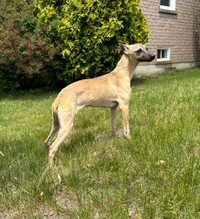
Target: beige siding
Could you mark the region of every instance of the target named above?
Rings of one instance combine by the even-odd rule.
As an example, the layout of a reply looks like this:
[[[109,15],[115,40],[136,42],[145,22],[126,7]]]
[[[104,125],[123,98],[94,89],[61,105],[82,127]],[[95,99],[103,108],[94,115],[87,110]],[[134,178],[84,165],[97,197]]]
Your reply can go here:
[[[160,0],[140,0],[140,5],[147,20],[151,34],[149,37],[149,40],[147,44],[148,48],[153,52],[156,53],[158,47],[170,47],[170,51],[171,55],[170,61],[173,63],[190,62],[200,62],[200,57],[199,34],[195,33],[196,23],[197,18],[200,14],[200,10],[197,10],[197,6],[194,0],[176,0],[176,14],[169,13],[165,13],[160,11]],[[156,60],[151,64],[156,64],[157,62]]]

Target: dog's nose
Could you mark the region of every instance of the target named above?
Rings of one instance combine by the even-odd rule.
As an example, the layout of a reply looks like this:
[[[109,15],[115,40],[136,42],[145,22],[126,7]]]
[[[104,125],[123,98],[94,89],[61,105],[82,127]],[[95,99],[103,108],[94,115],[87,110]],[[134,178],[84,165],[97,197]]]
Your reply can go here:
[[[154,54],[150,54],[150,61],[151,61],[155,59],[155,55]]]

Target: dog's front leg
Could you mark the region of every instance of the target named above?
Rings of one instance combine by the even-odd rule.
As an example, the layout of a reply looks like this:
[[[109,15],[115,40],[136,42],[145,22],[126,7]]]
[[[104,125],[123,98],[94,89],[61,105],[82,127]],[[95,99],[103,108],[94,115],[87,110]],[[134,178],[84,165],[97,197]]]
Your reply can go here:
[[[130,135],[129,123],[128,118],[128,110],[129,112],[128,107],[128,105],[127,104],[123,105],[125,104],[120,104],[120,106],[119,106],[121,111],[123,123],[123,130],[125,137],[129,138],[129,139],[131,138]]]
[[[111,112],[111,134],[115,135],[116,133],[116,120],[117,110],[117,106],[113,106],[115,107],[110,108]]]

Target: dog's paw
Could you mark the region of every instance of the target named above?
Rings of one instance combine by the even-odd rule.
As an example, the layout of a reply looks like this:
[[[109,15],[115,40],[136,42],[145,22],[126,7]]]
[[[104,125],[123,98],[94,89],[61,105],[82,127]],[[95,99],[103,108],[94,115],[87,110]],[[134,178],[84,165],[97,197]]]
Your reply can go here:
[[[129,141],[131,138],[131,136],[129,135],[125,135],[125,136]]]
[[[116,136],[117,135],[116,131],[110,131],[110,132],[112,136]]]
[[[45,141],[44,144],[45,148],[49,148],[50,143],[49,145],[49,143]]]

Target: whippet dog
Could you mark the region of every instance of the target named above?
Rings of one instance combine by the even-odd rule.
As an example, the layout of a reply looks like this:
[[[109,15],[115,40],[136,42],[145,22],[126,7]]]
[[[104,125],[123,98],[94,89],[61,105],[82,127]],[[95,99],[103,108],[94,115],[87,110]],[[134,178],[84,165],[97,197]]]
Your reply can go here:
[[[131,45],[121,44],[118,49],[118,52],[123,52],[123,54],[117,65],[113,71],[105,75],[91,79],[86,79],[75,82],[67,86],[59,93],[52,106],[53,124],[51,131],[48,137],[45,141],[45,146],[48,147],[50,146],[49,153],[49,164],[51,165],[53,161],[53,158],[59,146],[69,134],[74,122],[74,118],[77,112],[82,108],[86,106],[110,108],[111,114],[111,131],[114,135],[116,131],[116,119],[117,107],[119,106],[122,115],[123,125],[123,132],[126,138],[130,138],[130,133],[128,117],[129,105],[131,94],[131,88],[130,83],[137,65],[141,62],[149,62],[156,58],[154,54],[149,53],[147,49],[144,45],[138,44]],[[50,147],[51,142],[51,141],[58,130],[58,134],[56,139]]]

